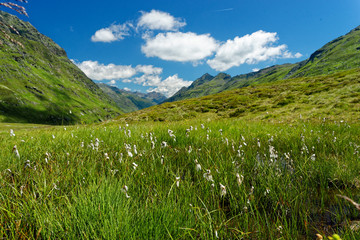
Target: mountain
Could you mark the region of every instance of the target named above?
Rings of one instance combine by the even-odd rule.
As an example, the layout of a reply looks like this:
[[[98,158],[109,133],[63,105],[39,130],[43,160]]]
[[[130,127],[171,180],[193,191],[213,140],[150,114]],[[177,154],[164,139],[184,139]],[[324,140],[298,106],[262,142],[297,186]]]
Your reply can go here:
[[[289,79],[301,77],[316,76],[330,74],[345,70],[356,68],[360,66],[360,25],[347,34],[336,39],[328,43],[318,50],[313,53],[308,59],[298,63],[272,66],[259,71],[232,77],[224,73],[220,73],[215,77],[206,74],[195,81],[188,88],[184,87],[171,97],[164,102],[171,102],[186,99],[204,96],[229,90],[245,87],[250,85],[275,81],[283,79]]]
[[[29,23],[20,20],[16,17],[4,12],[0,12],[0,19],[5,25],[0,25],[0,122],[24,122],[58,124],[71,124],[75,123],[101,121],[118,115],[122,113],[111,99],[73,63],[68,58],[65,51],[49,38],[41,34]],[[18,31],[18,35],[14,30],[9,29],[6,25],[11,26]]]
[[[189,99],[173,102],[168,102],[135,112],[123,115],[118,118],[119,121],[178,121],[186,119],[198,119],[202,121],[207,121],[211,119],[224,118],[242,118],[250,121],[257,120],[263,120],[277,122],[283,121],[288,122],[296,121],[300,119],[307,120],[323,121],[324,118],[338,121],[343,120],[357,123],[360,119],[360,68],[353,68],[355,69],[341,71],[327,75],[311,76],[279,80],[271,82],[253,85],[198,98]]]
[[[98,85],[103,91],[105,93],[114,101],[119,109],[126,113],[139,110],[145,108],[158,104],[164,101],[166,98],[165,96],[159,93],[155,92],[151,92],[146,94],[137,92],[132,92],[120,89],[119,88],[107,85],[108,84],[99,83]]]

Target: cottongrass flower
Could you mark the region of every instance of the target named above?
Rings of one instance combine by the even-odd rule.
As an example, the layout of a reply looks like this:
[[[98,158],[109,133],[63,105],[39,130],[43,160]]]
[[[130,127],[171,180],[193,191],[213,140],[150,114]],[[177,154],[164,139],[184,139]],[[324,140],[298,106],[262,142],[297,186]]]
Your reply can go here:
[[[236,173],[237,182],[240,187],[244,179],[244,176],[239,174],[240,173]]]
[[[135,171],[138,166],[135,162],[134,162],[132,164]]]
[[[206,171],[203,175],[204,178],[208,181],[214,182],[213,178],[211,174],[211,170],[209,169],[207,170]]]
[[[122,190],[125,194],[126,198],[130,198],[130,196],[128,194],[128,188],[125,184],[122,189]]]
[[[264,193],[264,196],[268,195],[270,192],[270,191],[267,187]]]
[[[16,157],[20,159],[20,154],[19,153],[16,145],[14,145],[13,150],[14,153]]]
[[[310,158],[311,158],[312,161],[315,161],[316,157],[315,154],[312,154]]]
[[[99,140],[97,137],[95,140],[94,148],[97,152],[98,151],[99,145]]]
[[[188,151],[189,155],[192,151],[192,148],[190,144]]]
[[[163,141],[162,140],[161,147],[163,148],[167,147],[167,142]]]
[[[181,178],[177,176],[176,179],[176,186],[179,187],[180,179]]]
[[[104,153],[105,159],[105,160],[109,160],[109,158],[108,153]]]
[[[174,135],[172,130],[168,129],[168,132],[169,136],[173,138],[174,140],[175,142],[176,140],[176,136]]]
[[[31,168],[30,161],[31,160],[26,160],[24,164],[24,169],[29,168]]]
[[[151,148],[154,149],[155,149],[155,142],[153,141],[151,141]]]
[[[10,136],[13,137],[15,136],[15,134],[13,130],[14,129],[10,129]]]
[[[195,159],[196,166],[195,167],[196,171],[201,171],[202,168],[200,164],[199,164],[197,159]]]
[[[162,155],[161,158],[161,163],[163,166],[164,162],[164,155]]]
[[[226,187],[220,183],[219,182],[220,188],[220,196],[223,197],[225,196],[227,192],[226,191]]]

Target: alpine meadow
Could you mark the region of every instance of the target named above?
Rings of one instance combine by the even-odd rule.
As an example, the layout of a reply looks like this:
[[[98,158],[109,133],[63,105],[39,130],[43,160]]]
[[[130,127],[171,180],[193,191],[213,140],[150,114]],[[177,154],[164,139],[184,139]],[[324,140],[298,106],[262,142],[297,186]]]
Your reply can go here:
[[[11,2],[1,1],[0,30],[0,239],[330,239],[360,239],[360,26],[350,29],[341,27],[343,33],[306,56],[289,50],[296,49],[282,43],[277,33],[260,30],[234,39],[215,39],[221,32],[210,34],[210,22],[219,21],[212,27],[225,29],[220,19],[208,19],[205,10],[212,6],[211,14],[237,18],[236,9],[209,2],[208,7],[194,17],[185,8],[203,9],[187,1],[172,8],[160,0],[150,3],[138,0],[128,5],[117,5],[118,9],[107,9],[108,14],[93,1],[77,3],[65,7],[69,10],[68,18],[74,19],[70,13],[74,11],[83,18],[72,24],[69,31],[59,30],[68,20],[54,21],[47,35],[56,37],[61,45],[74,44],[68,53],[53,40],[41,33],[31,23],[32,1],[18,0]],[[78,26],[91,19],[83,11],[97,10],[100,16],[110,16],[113,11],[129,18],[130,6],[137,10],[137,20],[116,21],[110,18],[97,25],[92,23],[92,36]],[[197,73],[201,69],[208,69],[193,82],[181,79],[190,68]],[[191,23],[192,16],[195,21],[208,21],[203,34],[196,33],[197,23]],[[262,66],[250,72],[239,70],[243,65]],[[93,56],[103,57],[103,53],[110,61],[88,60]],[[38,25],[46,31],[49,20],[43,19]],[[119,55],[126,55],[121,64],[112,63]],[[139,41],[142,50],[128,54]],[[187,21],[165,9],[187,16]],[[87,44],[80,41],[82,35],[86,35]],[[114,52],[117,45],[125,50]],[[169,73],[174,64],[177,72]],[[106,4],[121,4],[106,0]],[[81,54],[81,44],[87,50]],[[233,0],[225,0],[230,4],[235,4]],[[161,2],[164,10],[158,10]],[[187,32],[186,27],[195,29]]]

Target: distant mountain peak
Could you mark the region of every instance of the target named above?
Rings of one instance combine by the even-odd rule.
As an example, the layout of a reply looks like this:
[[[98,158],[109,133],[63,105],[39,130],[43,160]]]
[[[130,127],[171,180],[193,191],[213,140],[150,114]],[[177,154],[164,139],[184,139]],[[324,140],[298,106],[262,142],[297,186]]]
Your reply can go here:
[[[165,101],[170,102],[209,95],[233,89],[240,88],[255,84],[271,82],[279,80],[286,79],[310,76],[316,76],[335,73],[341,71],[360,67],[360,26],[358,26],[350,31],[350,32],[331,41],[312,53],[309,58],[298,63],[290,64],[276,65],[262,69],[256,72],[242,74],[232,77],[228,74],[221,72],[214,77],[207,73],[196,80],[187,88],[182,88],[175,94]]]

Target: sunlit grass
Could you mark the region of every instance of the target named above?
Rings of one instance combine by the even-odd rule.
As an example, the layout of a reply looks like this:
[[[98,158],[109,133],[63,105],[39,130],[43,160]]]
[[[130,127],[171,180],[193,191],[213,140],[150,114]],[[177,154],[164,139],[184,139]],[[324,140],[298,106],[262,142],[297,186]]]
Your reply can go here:
[[[3,238],[51,238],[160,239],[167,238],[180,239],[205,238],[274,239],[315,238],[316,233],[328,236],[336,233],[354,240],[359,235],[349,230],[349,221],[358,218],[357,209],[335,196],[338,192],[355,200],[359,200],[359,125],[343,122],[310,124],[303,121],[290,125],[232,120],[210,121],[193,120],[185,122],[165,123],[111,123],[101,125],[56,127],[41,129],[14,130],[15,136],[10,136],[10,131],[1,131],[0,136],[2,150],[0,154],[0,231]],[[16,144],[20,158],[14,154],[13,148]]]

